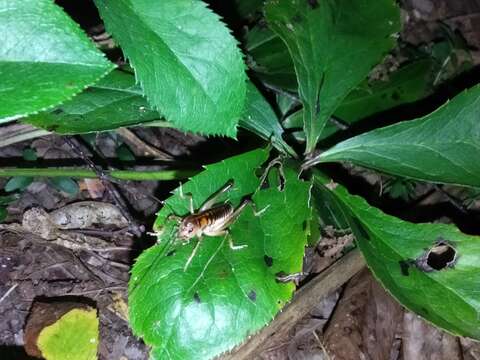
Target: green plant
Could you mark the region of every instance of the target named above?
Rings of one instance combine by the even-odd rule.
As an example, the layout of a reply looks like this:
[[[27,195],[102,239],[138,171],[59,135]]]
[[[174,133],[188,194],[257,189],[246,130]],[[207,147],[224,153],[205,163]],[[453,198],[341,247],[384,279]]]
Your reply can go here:
[[[295,285],[279,281],[281,276],[301,272],[305,246],[317,223],[351,229],[370,269],[385,288],[405,306],[451,333],[480,339],[478,288],[480,238],[461,234],[453,225],[413,224],[385,214],[352,194],[322,171],[322,163],[346,161],[402,178],[472,187],[480,187],[480,128],[477,120],[480,86],[471,87],[428,116],[383,127],[325,147],[342,129],[381,111],[425,97],[432,89],[432,59],[420,58],[391,73],[386,81],[367,79],[371,70],[393,47],[400,27],[399,10],[393,0],[333,0],[251,1],[247,6],[241,2],[240,13],[252,20],[264,15],[264,20],[250,27],[243,41],[252,80],[248,80],[238,42],[216,14],[199,0],[94,0],[107,28],[122,49],[134,72],[117,69],[101,55],[68,17],[49,0],[0,3],[0,28],[12,42],[21,35],[37,46],[10,49],[0,45],[1,101],[0,118],[6,121],[21,117],[23,121],[64,135],[107,130],[133,125],[165,125],[201,134],[235,137],[238,125],[268,141],[274,148],[254,150],[208,166],[171,194],[153,226],[158,235],[158,244],[144,252],[135,262],[129,287],[130,324],[152,349],[152,359],[208,359],[233,348],[268,323],[291,298]],[[189,212],[189,199],[184,194],[191,194],[195,210],[207,199],[232,179],[235,187],[222,198],[235,206],[248,195],[256,207],[248,206],[228,229],[234,243],[249,246],[239,251],[228,248],[227,236],[207,237],[181,244],[171,215],[186,216]],[[202,242],[187,271],[182,270],[198,240]],[[266,89],[274,89],[277,101],[268,102],[261,93]],[[27,169],[13,169],[5,175],[29,175]],[[279,158],[272,164],[268,159],[279,154]],[[29,21],[20,20],[27,12]],[[48,19],[48,26],[38,26]],[[276,111],[283,114],[281,123]]]

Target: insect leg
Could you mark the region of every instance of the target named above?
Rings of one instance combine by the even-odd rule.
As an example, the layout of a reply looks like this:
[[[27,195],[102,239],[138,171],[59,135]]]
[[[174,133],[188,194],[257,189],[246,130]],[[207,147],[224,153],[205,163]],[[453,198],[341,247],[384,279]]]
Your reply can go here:
[[[260,178],[260,182],[257,191],[262,188],[264,184],[267,179],[270,172],[272,168],[276,166],[278,167],[279,177],[279,191],[283,191],[284,184],[285,180],[285,175],[283,167],[282,158],[283,157],[279,156],[271,161],[267,166],[264,171],[261,177]]]
[[[230,233],[227,232],[228,242],[229,240],[229,245],[230,249],[234,250],[238,250],[243,249],[247,247],[249,246],[247,244],[241,245],[235,245],[233,244],[233,240],[230,234]]]
[[[221,188],[207,199],[204,204],[203,204],[199,210],[199,212],[201,212],[209,209],[214,205],[216,204],[219,197],[221,195],[232,188],[234,184],[234,183],[233,179],[231,179]]]
[[[189,198],[189,209],[191,214],[194,214],[193,197],[194,196],[190,193],[183,193],[183,187],[182,183],[180,183],[179,190],[179,195],[181,199]]]
[[[202,241],[202,237],[198,238],[198,241],[194,248],[185,265],[183,269],[184,273],[187,270],[190,264],[193,259],[193,258],[198,250]]]

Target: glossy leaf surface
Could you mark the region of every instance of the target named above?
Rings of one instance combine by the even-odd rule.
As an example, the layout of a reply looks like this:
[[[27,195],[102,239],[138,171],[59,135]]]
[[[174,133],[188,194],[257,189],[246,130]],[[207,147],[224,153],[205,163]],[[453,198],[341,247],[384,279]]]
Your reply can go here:
[[[261,80],[270,85],[275,86],[290,91],[297,92],[298,88],[295,70],[289,53],[283,41],[269,27],[257,25],[247,32],[245,39],[245,44],[246,50],[249,56],[247,57],[249,66]]]
[[[403,305],[434,324],[454,334],[480,339],[480,307],[479,296],[480,288],[477,280],[480,276],[480,237],[464,235],[454,225],[438,224],[413,224],[385,214],[378,209],[371,206],[361,197],[350,195],[345,188],[337,184],[332,191],[337,199],[343,206],[358,244],[370,268],[376,277],[389,292]],[[431,255],[431,250],[440,251],[442,243],[448,245],[450,251]],[[315,187],[325,186],[330,180],[320,177],[315,182]]]
[[[185,273],[183,269],[197,241],[192,239],[186,246],[175,242],[176,228],[173,220],[167,220],[172,211],[181,216],[188,214],[188,199],[180,197],[178,188],[159,214],[155,226],[160,243],[143,253],[136,261],[129,286],[130,319],[135,333],[143,337],[144,341],[152,347],[152,358],[157,359],[209,359],[234,347],[272,320],[276,313],[290,300],[295,286],[291,283],[281,283],[276,280],[277,273],[292,273],[300,271],[307,237],[303,224],[310,216],[307,204],[310,185],[297,179],[297,171],[285,166],[285,185],[282,192],[272,182],[270,187],[258,191],[259,179],[254,173],[266,159],[268,154],[265,150],[256,150],[206,167],[205,171],[193,178],[183,186],[183,193],[192,193],[196,209],[230,180],[234,179],[234,187],[220,198],[220,203],[226,199],[236,206],[244,196],[251,195],[259,213],[256,217],[250,204],[229,228],[234,245],[249,245],[241,250],[231,250],[225,237],[203,237],[198,252]],[[288,204],[289,212],[284,210]]]
[[[395,175],[420,180],[480,187],[480,123],[478,119],[478,111],[480,104],[480,86],[477,86],[463,92],[430,114],[420,119],[403,122],[375,130],[352,138],[338,144],[310,161],[309,165],[320,162],[343,161],[350,161],[357,164]]]
[[[144,97],[141,88],[135,84],[135,77],[131,74],[119,71],[114,71],[101,80],[96,84],[50,112],[45,112],[27,117],[23,121],[30,124],[63,134],[71,134],[110,130],[125,126],[133,125],[159,119],[160,116],[157,111],[152,110]]]
[[[246,78],[242,56],[235,40],[217,15],[207,8],[206,4],[199,0],[167,0],[163,1],[149,0],[95,0],[107,29],[119,43],[132,66],[150,104],[177,127],[184,130],[205,134],[224,135],[232,137],[236,136],[236,126],[243,110],[246,91]]]
[[[422,59],[409,64],[390,74],[387,80],[379,80],[370,82],[366,80],[350,92],[335,111],[334,116],[337,119],[342,121],[347,125],[353,124],[374,114],[405,104],[417,101],[427,96],[432,91],[432,73],[433,61],[429,59]],[[303,108],[285,118],[283,125],[289,129],[301,129],[303,125]],[[319,139],[319,141],[324,139],[339,131],[339,127],[331,121],[327,121],[324,129]]]
[[[334,112],[345,96],[359,83],[365,78],[371,69],[395,44],[393,34],[400,30],[399,9],[392,0],[344,0],[308,1],[298,0],[288,1],[270,0],[265,5],[266,17],[271,29],[279,35],[287,46],[292,57],[299,85],[299,94],[304,106],[304,126],[307,142],[306,152],[310,153],[314,148],[327,120]],[[362,59],[353,65],[354,59]]]
[[[0,102],[0,122],[37,112],[55,106],[69,99],[112,70],[114,65],[106,60],[82,31],[52,0],[26,0],[20,1],[0,0],[0,33],[2,38],[0,48],[0,91],[2,100]]]
[[[283,129],[279,123],[277,116],[270,105],[256,87],[253,83],[249,82],[247,86],[247,96],[244,113],[240,121],[239,125],[244,128],[256,134],[266,140],[271,141],[274,147],[284,154],[295,156],[295,151],[282,139]]]

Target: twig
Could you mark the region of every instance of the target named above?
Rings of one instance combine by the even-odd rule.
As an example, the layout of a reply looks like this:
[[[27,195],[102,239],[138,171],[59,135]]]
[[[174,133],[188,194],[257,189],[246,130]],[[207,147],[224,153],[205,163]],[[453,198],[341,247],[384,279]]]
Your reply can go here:
[[[328,352],[323,343],[319,337],[315,330],[312,331],[312,332],[315,338],[322,350],[326,359],[327,360],[331,360],[331,358]]]
[[[33,139],[50,134],[48,131],[41,129],[34,128],[33,126],[21,124],[14,124],[10,125],[1,127],[0,136],[0,147],[4,147],[24,141]]]
[[[33,177],[69,177],[82,179],[87,178],[98,178],[97,174],[93,170],[78,168],[0,168],[0,177],[26,176]],[[195,170],[168,170],[152,171],[130,170],[112,170],[110,171],[102,169],[100,170],[111,178],[117,180],[148,181],[176,180],[191,177],[199,172]]]
[[[278,93],[295,101],[300,102],[300,97],[295,94],[284,90],[280,88],[273,85],[268,84],[264,83],[264,86],[268,89]]]
[[[143,156],[151,156],[157,159],[167,161],[173,161],[174,159],[172,155],[168,153],[158,149],[146,143],[141,139],[132,131],[126,128],[120,128],[115,131],[127,142],[139,149]]]
[[[282,334],[293,326],[311,310],[318,302],[323,297],[340,287],[365,266],[365,263],[358,249],[354,249],[327,269],[318,275],[298,291],[291,303],[272,321],[273,322],[231,354],[225,355],[221,360],[241,360],[252,359],[260,347],[264,346],[267,341],[275,334]]]
[[[82,291],[83,292],[69,293],[65,293],[65,295],[76,296],[80,296],[89,294],[99,292],[110,290],[126,290],[127,288],[127,286],[111,286],[107,287],[95,289]]]
[[[455,208],[463,213],[468,214],[468,210],[462,205],[460,201],[444,190],[442,186],[436,184],[435,183],[434,188],[447,198],[448,202],[452,204]]]
[[[136,220],[132,217],[128,209],[128,207],[125,201],[115,186],[112,182],[112,178],[101,169],[97,168],[94,163],[72,139],[66,136],[65,141],[86,163],[97,175],[107,191],[110,195],[124,217],[128,221],[130,230],[134,235],[139,236],[144,232],[145,228],[143,225],[138,224]]]
[[[9,288],[5,294],[0,298],[0,303],[4,301],[9,295],[12,291],[13,292],[18,285],[18,283],[15,284]]]

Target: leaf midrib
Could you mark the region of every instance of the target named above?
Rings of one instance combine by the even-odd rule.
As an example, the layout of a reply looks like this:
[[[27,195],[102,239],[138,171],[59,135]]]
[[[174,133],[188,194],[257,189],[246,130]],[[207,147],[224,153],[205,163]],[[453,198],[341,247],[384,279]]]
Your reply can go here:
[[[143,19],[142,15],[137,12],[134,6],[129,6],[136,18],[138,23],[140,23],[163,44],[166,50],[185,71],[184,72],[196,83],[210,103],[216,108],[216,103],[210,96],[208,92],[203,85],[194,75],[189,69],[181,60],[181,59],[163,39],[160,34],[159,34],[150,27],[147,21]],[[165,21],[171,28],[172,24],[169,22]],[[174,31],[178,31],[177,27],[173,26],[176,30]],[[133,5],[129,0],[128,2]],[[209,10],[205,9],[207,11]]]

